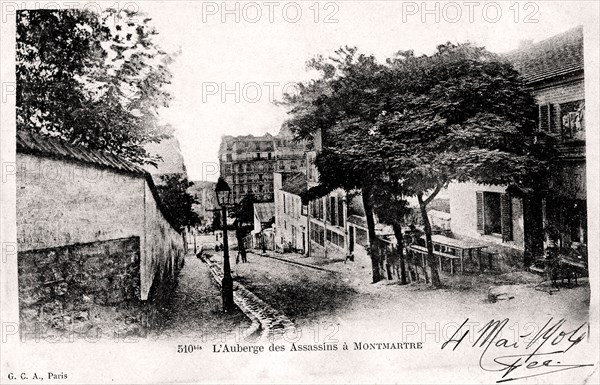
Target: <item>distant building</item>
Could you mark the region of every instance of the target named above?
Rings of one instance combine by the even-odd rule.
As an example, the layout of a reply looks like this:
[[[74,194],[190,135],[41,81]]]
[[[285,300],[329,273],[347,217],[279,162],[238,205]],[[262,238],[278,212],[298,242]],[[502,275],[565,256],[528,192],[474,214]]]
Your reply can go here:
[[[533,89],[539,111],[538,129],[554,135],[560,142],[559,153],[560,164],[549,181],[543,196],[534,196],[525,192],[512,190],[506,186],[487,186],[464,183],[452,184],[448,190],[450,198],[452,233],[464,235],[520,250],[530,249],[534,257],[543,255],[547,247],[558,247],[586,248],[587,241],[585,131],[584,63],[583,56],[583,27],[578,27],[536,43],[526,45],[505,55]]]
[[[193,205],[192,208],[198,215],[201,219],[201,226],[211,225],[215,214],[211,211],[207,211],[217,208],[217,205],[215,191],[216,182],[204,181],[193,181],[193,185],[188,190],[188,192],[197,199],[199,203]]]
[[[306,251],[307,241],[307,207],[302,205],[301,195],[307,191],[307,179],[304,173],[297,172],[295,173],[275,173],[274,180],[274,184],[275,194],[274,198],[275,206],[275,244],[282,250],[291,249],[303,253]]]
[[[254,222],[252,236],[253,247],[257,249],[271,250],[275,249],[274,235],[272,226],[275,222],[275,202],[263,202],[261,203],[255,203],[253,207],[254,215]]]
[[[157,162],[157,166],[149,165],[145,165],[144,167],[154,178],[156,183],[160,184],[163,176],[168,175],[179,174],[187,177],[187,172],[180,146],[178,139],[175,136],[162,140],[158,143],[147,143],[144,147],[151,156],[159,155],[162,159]]]
[[[282,129],[278,135],[274,136],[268,133],[263,136],[223,136],[219,150],[220,172],[232,189],[233,200],[237,203],[246,195],[253,194],[258,201],[270,202],[274,201],[273,190],[273,173],[280,172],[301,171],[305,169],[305,143],[294,143],[292,134],[286,129]]]

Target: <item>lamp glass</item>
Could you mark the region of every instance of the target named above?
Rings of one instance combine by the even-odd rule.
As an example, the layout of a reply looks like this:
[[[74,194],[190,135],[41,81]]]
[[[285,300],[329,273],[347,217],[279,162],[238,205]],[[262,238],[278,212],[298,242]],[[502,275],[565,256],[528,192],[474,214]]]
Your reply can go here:
[[[217,198],[217,203],[221,206],[225,206],[229,205],[230,201],[231,194],[231,190],[229,186],[225,180],[221,177],[220,177],[217,183],[215,190]]]

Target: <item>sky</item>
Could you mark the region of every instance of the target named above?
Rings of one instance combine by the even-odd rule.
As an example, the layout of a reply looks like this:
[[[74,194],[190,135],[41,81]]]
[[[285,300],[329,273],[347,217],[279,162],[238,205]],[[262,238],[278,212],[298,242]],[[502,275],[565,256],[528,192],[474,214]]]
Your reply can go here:
[[[306,61],[318,54],[327,56],[342,45],[357,46],[361,52],[373,54],[382,61],[398,50],[412,49],[417,53],[431,53],[439,43],[472,41],[495,52],[505,52],[517,48],[522,40],[531,39],[538,41],[579,25],[594,25],[599,10],[596,2],[517,2],[510,1],[482,2],[430,2],[390,1],[284,2],[272,1],[242,2],[137,2],[140,11],[151,17],[158,33],[155,40],[168,52],[179,52],[171,68],[173,80],[169,88],[174,97],[169,107],[160,111],[161,120],[172,125],[179,140],[190,180],[217,180],[217,156],[221,135],[276,134],[286,118],[286,109],[272,102],[281,98],[283,90],[293,91],[294,82],[307,80],[312,75],[306,71]]]

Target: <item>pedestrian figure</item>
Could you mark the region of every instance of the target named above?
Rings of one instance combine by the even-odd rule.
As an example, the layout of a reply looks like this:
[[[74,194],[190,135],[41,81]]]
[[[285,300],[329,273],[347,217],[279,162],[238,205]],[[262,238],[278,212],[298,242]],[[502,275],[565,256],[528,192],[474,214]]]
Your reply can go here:
[[[240,253],[241,254],[239,250],[238,250],[236,258],[236,265],[239,264],[240,257]]]

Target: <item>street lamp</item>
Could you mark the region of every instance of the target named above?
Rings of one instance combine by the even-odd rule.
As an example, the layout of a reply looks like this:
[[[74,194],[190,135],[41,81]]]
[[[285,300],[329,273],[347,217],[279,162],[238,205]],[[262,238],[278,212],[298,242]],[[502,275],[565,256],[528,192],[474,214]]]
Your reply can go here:
[[[225,180],[221,177],[219,177],[215,190],[218,205],[221,207],[223,224],[223,268],[222,291],[223,309],[225,312],[233,310],[234,306],[233,295],[233,283],[229,259],[229,250],[227,230],[227,208],[230,204],[231,194],[231,189]]]

